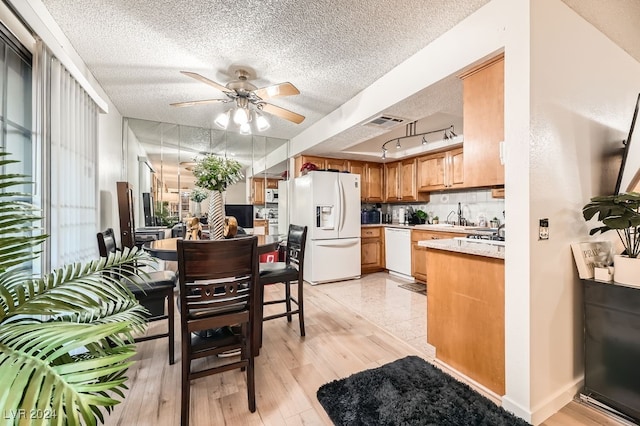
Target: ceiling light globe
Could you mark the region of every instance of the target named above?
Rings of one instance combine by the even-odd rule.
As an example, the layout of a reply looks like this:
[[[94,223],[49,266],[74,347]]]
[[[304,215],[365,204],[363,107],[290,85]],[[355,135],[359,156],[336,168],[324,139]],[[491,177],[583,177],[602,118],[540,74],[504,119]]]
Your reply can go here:
[[[248,123],[249,119],[247,110],[243,108],[237,108],[234,113],[233,119],[235,124],[240,125],[242,125]]]
[[[248,122],[246,122],[241,124],[239,130],[240,134],[244,135],[248,135],[251,134],[251,130],[250,126]]]
[[[256,119],[256,126],[258,130],[258,131],[262,131],[266,130],[271,127],[267,119],[262,115],[258,115]]]
[[[222,113],[217,116],[214,122],[217,126],[221,128],[226,130],[228,126],[230,115],[228,110],[226,113]]]

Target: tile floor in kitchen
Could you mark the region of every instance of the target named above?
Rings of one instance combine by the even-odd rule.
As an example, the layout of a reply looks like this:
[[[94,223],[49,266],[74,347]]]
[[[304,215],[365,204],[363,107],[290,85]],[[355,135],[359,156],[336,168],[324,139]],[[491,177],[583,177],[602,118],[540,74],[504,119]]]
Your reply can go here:
[[[426,342],[426,295],[398,287],[409,282],[386,273],[367,274],[360,279],[316,285],[316,289],[327,295],[355,312],[401,339],[431,358],[435,358],[435,349]]]

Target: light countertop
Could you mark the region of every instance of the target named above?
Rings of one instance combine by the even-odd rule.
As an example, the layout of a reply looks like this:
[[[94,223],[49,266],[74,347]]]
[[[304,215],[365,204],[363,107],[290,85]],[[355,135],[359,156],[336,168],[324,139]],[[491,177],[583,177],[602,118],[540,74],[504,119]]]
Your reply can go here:
[[[435,240],[428,240],[418,241],[418,245],[428,248],[449,251],[482,256],[500,259],[504,259],[505,255],[505,247],[502,245],[498,245],[482,242],[484,240],[471,240],[467,241],[455,239],[439,239]]]
[[[430,224],[414,225],[386,224],[378,223],[380,224],[362,224],[361,228],[376,227],[387,227],[417,230],[424,230],[440,232],[457,233],[464,235],[479,233],[494,232],[498,230],[491,228],[481,228],[472,226],[442,225],[428,225]]]

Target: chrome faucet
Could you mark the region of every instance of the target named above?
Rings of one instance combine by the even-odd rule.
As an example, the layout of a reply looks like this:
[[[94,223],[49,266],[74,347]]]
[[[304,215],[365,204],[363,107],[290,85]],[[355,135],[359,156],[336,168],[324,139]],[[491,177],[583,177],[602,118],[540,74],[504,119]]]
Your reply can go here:
[[[446,223],[449,224],[456,224],[456,221],[451,221],[450,218],[452,214],[456,215],[457,214],[456,212],[452,210],[447,216]]]

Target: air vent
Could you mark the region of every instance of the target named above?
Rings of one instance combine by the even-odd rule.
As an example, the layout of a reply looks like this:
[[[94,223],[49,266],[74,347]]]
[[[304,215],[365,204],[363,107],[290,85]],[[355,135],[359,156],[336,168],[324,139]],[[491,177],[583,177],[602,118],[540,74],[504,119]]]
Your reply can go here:
[[[395,117],[388,115],[380,115],[365,123],[364,125],[380,128],[387,129],[397,126],[407,121],[406,119]]]

